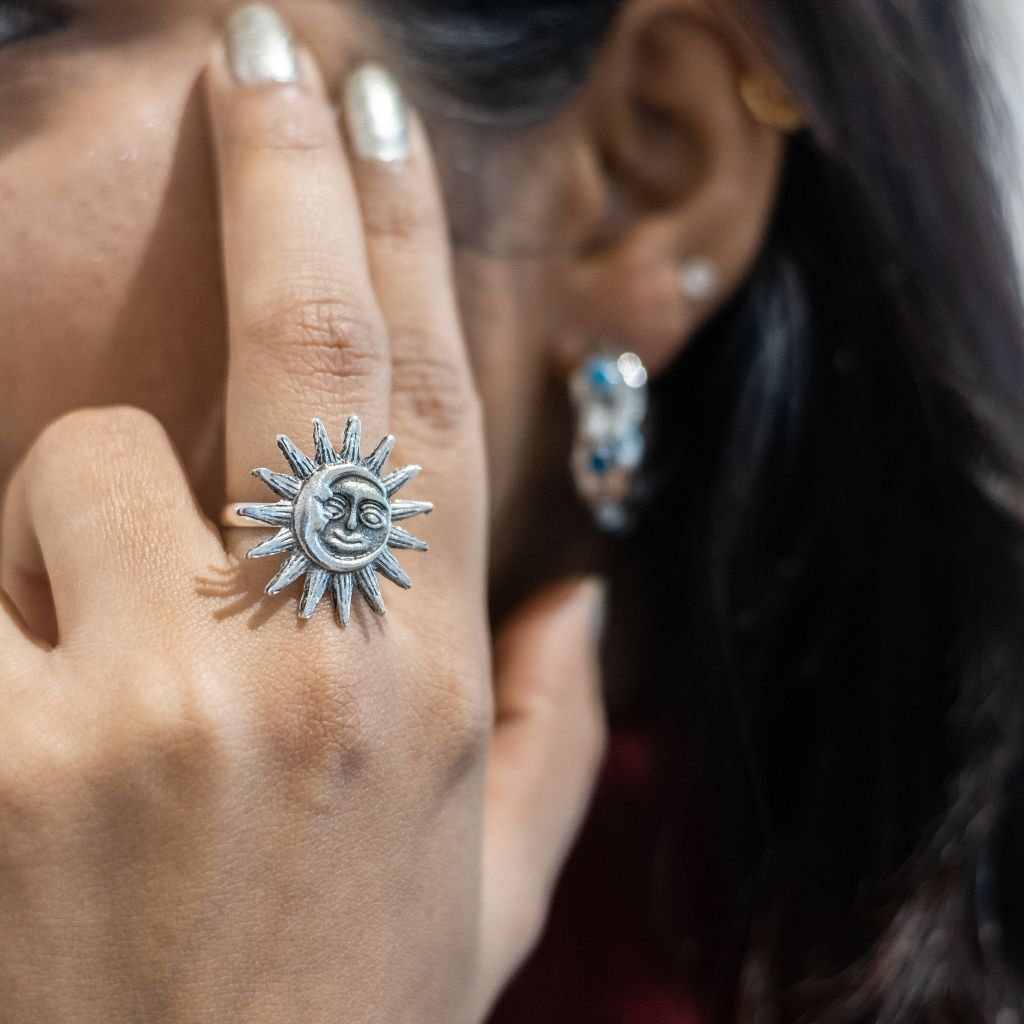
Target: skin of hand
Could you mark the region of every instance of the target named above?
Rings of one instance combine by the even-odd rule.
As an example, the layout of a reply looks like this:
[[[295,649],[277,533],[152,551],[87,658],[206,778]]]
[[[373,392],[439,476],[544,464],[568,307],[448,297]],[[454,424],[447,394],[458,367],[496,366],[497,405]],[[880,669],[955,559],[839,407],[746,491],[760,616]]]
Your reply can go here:
[[[5,579],[47,579],[56,620],[31,622],[32,600],[5,601],[0,618],[0,949],[4,1021],[62,1024],[128,1022],[478,1022],[539,933],[554,879],[583,812],[603,746],[595,629],[602,592],[593,580],[566,582],[539,595],[508,622],[492,649],[486,611],[487,496],[483,421],[457,315],[442,207],[422,124],[413,116],[409,159],[388,163],[349,155],[312,54],[302,53],[300,82],[239,85],[218,47],[204,80],[216,155],[229,327],[225,477],[237,500],[266,499],[250,468],[274,464],[273,433],[306,439],[313,414],[339,426],[342,412],[359,411],[367,438],[394,432],[401,460],[420,462],[436,510],[417,530],[431,543],[408,594],[395,591],[384,620],[360,606],[344,630],[325,608],[304,624],[296,619],[293,593],[256,602],[268,565],[240,558],[260,531],[219,531],[204,517],[175,448],[155,417],[131,407],[85,409],[60,417],[44,430],[15,470],[4,504]]]

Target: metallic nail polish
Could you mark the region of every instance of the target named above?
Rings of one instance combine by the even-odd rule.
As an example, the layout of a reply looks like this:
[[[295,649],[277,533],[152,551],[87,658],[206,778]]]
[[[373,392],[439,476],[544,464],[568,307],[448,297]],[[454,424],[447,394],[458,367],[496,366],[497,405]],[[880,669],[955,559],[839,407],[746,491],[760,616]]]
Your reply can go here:
[[[232,13],[228,26],[226,40],[228,60],[235,79],[243,86],[275,82],[286,83],[297,82],[301,76],[298,55],[291,31],[274,9],[267,4],[250,4]]]
[[[408,120],[405,101],[392,76],[380,65],[371,63],[362,66],[351,75],[346,88],[345,105],[349,133],[354,150],[360,158],[384,162],[394,162],[406,159],[410,151]]]

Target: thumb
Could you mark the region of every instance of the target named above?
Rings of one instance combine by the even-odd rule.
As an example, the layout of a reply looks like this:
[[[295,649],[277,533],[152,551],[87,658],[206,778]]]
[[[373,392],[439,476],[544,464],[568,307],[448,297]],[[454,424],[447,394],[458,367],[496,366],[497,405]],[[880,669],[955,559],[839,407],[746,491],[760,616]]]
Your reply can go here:
[[[600,691],[599,646],[604,610],[604,584],[597,577],[557,584],[529,601],[502,629],[495,643],[496,725],[488,768],[484,847],[484,976],[492,999],[539,938],[556,878],[582,821],[605,748],[606,729]]]

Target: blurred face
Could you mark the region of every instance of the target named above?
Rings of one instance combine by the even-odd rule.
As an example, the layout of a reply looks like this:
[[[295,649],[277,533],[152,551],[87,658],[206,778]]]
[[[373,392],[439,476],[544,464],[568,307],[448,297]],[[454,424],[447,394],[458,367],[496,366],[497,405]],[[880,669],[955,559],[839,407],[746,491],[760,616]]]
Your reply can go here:
[[[67,23],[45,33],[46,17],[0,0],[0,308],[3,312],[0,372],[5,394],[0,450],[0,480],[5,478],[42,426],[68,410],[83,406],[129,402],[157,414],[177,445],[205,509],[212,515],[223,500],[221,423],[226,344],[213,167],[199,77],[233,5],[223,0],[76,0]],[[537,249],[544,248],[548,203],[558,204],[557,182],[547,169],[530,178],[522,172],[532,162],[521,150],[508,188],[489,172],[471,180],[455,176],[456,153],[472,148],[479,168],[486,146],[434,118],[441,170],[450,191],[462,198],[451,209],[458,238],[460,216],[481,237],[478,203],[482,190],[496,213],[483,246],[470,245],[459,255],[457,272],[468,336],[490,423],[492,487],[496,517],[528,467],[522,452],[548,449],[526,443],[526,431],[543,392],[543,315],[550,278],[538,260],[493,258],[485,250],[514,248],[516,239],[501,238],[503,218]],[[335,94],[346,69],[365,56],[381,56],[401,76],[401,57],[381,50],[375,25],[344,2],[283,0],[278,7],[317,56]],[[515,297],[526,290],[532,298],[528,309]],[[497,164],[509,166],[507,147]]]

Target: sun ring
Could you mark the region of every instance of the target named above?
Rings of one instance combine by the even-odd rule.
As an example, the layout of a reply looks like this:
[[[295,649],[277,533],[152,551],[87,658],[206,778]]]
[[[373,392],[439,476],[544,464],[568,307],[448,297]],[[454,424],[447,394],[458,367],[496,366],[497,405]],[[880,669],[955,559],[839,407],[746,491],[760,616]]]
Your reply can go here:
[[[309,619],[329,588],[341,623],[349,623],[353,593],[358,588],[374,612],[385,614],[377,573],[406,590],[412,583],[390,549],[426,551],[428,545],[395,524],[402,520],[433,511],[431,502],[396,500],[392,496],[421,470],[414,464],[384,475],[382,469],[396,442],[390,434],[367,456],[361,456],[361,426],[358,416],[349,416],[340,449],[335,449],[323,421],[313,420],[314,457],[307,456],[290,438],[281,434],[276,441],[292,472],[283,473],[259,467],[251,472],[282,499],[273,503],[229,503],[220,517],[225,527],[274,527],[278,533],[247,551],[247,558],[288,556],[265,588],[268,595],[276,595],[305,575],[305,582],[299,604],[299,618]]]

